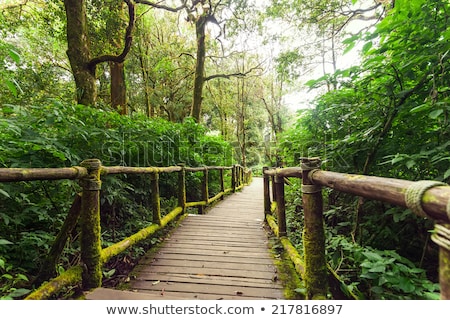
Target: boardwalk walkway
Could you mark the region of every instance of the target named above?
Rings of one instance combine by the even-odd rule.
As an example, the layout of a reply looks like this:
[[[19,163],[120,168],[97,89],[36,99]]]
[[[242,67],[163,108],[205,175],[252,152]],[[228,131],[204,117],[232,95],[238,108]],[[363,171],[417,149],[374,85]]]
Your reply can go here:
[[[264,210],[263,205],[262,178],[254,178],[252,184],[241,191],[227,197],[207,211],[205,215],[189,215],[165,242],[158,254],[143,258],[135,270],[137,275],[131,282],[129,291],[100,288],[87,295],[87,299],[147,300],[168,299],[172,300],[185,299],[226,299],[283,299],[283,288],[276,280],[277,271],[268,247],[268,238],[263,225]]]

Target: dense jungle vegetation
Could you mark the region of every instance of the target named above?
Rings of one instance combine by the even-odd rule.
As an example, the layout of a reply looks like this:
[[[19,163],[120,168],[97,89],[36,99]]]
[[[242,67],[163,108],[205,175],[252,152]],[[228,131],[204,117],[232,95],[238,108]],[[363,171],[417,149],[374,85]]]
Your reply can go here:
[[[95,0],[5,0],[0,2],[0,164],[4,168],[23,167],[60,167],[78,165],[83,159],[100,158],[104,165],[167,166],[183,163],[190,166],[243,164],[258,173],[262,166],[298,166],[299,157],[320,156],[326,170],[417,180],[428,179],[450,182],[449,70],[450,30],[450,3],[445,0],[311,0],[274,0],[270,1],[226,0],[193,1]],[[435,299],[439,297],[437,278],[437,248],[430,239],[432,222],[415,216],[408,210],[325,190],[328,263],[346,284],[344,294],[366,299]],[[22,299],[32,288],[41,264],[66,216],[79,185],[71,181],[0,183],[0,299]],[[150,223],[151,211],[148,201],[149,181],[124,176],[105,177],[102,192],[102,234],[104,243],[114,242]],[[287,187],[289,237],[301,252],[302,207],[299,182],[292,179]],[[66,246],[57,274],[80,261],[75,232]],[[104,270],[106,282],[121,272],[121,262],[131,262],[143,252],[142,248],[131,251]],[[173,207],[170,176],[160,178],[164,210]],[[188,177],[188,197],[196,198],[198,190],[194,186],[199,177],[194,174]],[[152,246],[161,240],[157,237],[145,245]]]

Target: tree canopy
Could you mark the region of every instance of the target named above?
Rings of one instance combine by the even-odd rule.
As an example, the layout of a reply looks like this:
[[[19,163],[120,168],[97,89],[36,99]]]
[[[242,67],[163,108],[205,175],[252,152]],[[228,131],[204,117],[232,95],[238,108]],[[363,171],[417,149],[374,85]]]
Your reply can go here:
[[[272,0],[184,0],[180,1],[114,0],[7,0],[0,3],[0,167],[63,166],[77,165],[86,157],[99,157],[112,165],[172,165],[182,162],[203,165],[239,163],[259,171],[262,166],[298,166],[300,157],[320,156],[326,170],[418,180],[427,179],[450,182],[449,70],[450,32],[449,26],[450,6],[448,0],[332,0]],[[392,298],[396,295],[409,296],[412,286],[420,291],[415,298],[433,298],[436,290],[414,267],[424,268],[429,279],[435,280],[436,249],[428,244],[428,223],[412,216],[410,212],[359,199],[352,199],[330,192],[327,196],[327,224],[335,238],[328,243],[332,265],[337,272],[341,263],[365,276],[364,282],[349,274],[345,280],[364,298]],[[1,293],[8,297],[20,297],[16,284],[27,280],[35,270],[38,253],[46,251],[64,213],[53,205],[57,199],[67,209],[67,194],[56,195],[60,185],[23,184],[16,188],[3,183],[0,187],[0,271],[10,276],[0,279]],[[103,201],[123,219],[139,216],[144,202],[140,193],[146,184],[123,178],[112,181],[118,186],[134,188],[136,204],[111,189],[106,191]],[[401,262],[405,278],[409,272],[413,280],[399,284],[371,271],[370,264],[395,259]],[[299,195],[292,190],[290,203],[293,217],[301,227]],[[10,248],[11,242],[34,254],[24,263],[19,252]],[[69,267],[77,249],[69,247],[62,268]],[[349,261],[339,260],[339,250],[356,252]],[[417,240],[406,243],[401,239],[417,235]],[[71,196],[74,192],[73,186],[65,186]],[[390,251],[398,248],[402,259]]]

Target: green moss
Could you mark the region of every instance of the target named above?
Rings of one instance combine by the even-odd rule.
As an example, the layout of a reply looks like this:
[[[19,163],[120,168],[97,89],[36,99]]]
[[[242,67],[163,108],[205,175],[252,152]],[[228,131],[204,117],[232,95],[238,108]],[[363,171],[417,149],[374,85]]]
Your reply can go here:
[[[283,246],[279,239],[275,236],[271,236],[273,237],[269,237],[269,244],[274,261],[276,267],[278,272],[278,279],[284,288],[284,295],[285,299],[290,300],[302,300],[306,298],[302,292],[306,291],[305,290],[305,286],[296,270],[295,266],[291,260],[287,252],[282,248]]]
[[[76,266],[67,270],[59,276],[55,278],[50,281],[45,283],[38,288],[25,298],[25,300],[43,300],[48,299],[57,294],[64,289],[69,286],[73,286],[79,284],[82,278],[82,266]]]

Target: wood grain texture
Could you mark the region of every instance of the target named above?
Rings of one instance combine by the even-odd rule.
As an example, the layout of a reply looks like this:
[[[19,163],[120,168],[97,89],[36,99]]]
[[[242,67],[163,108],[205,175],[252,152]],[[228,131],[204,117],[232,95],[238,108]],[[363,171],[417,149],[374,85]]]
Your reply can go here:
[[[97,289],[86,295],[87,299],[120,299],[153,300],[201,299],[205,300],[222,299],[230,300],[237,299],[284,299],[282,285],[277,282],[277,271],[268,246],[268,236],[263,225],[264,216],[262,179],[254,178],[252,184],[246,187],[240,192],[231,195],[208,210],[205,215],[189,215],[164,243],[157,255],[143,257],[136,269],[136,278],[131,281],[129,292],[103,288]]]

